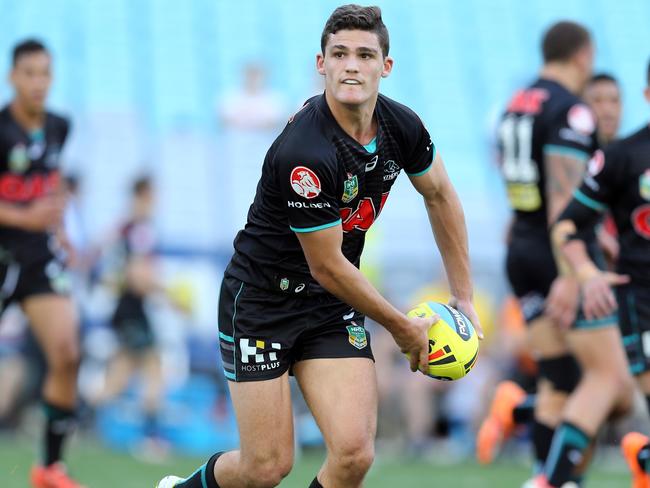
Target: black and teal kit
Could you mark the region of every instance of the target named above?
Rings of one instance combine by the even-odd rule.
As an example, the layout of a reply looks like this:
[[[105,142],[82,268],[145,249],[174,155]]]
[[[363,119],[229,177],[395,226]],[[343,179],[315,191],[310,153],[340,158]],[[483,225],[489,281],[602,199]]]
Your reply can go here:
[[[60,173],[59,164],[60,154],[69,132],[69,122],[64,118],[49,112],[45,114],[44,125],[40,130],[29,132],[17,123],[8,106],[0,111],[0,202],[17,205],[26,206],[39,199],[60,191]],[[70,279],[65,270],[62,253],[57,247],[53,234],[47,231],[29,231],[5,225],[0,225],[0,294],[1,310],[14,301],[19,302],[32,295],[54,293],[69,293]]]
[[[376,139],[364,147],[342,130],[331,113],[323,94],[309,99],[300,111],[295,114],[267,152],[254,201],[249,211],[246,225],[234,241],[235,253],[226,270],[220,299],[219,326],[225,372],[229,379],[239,381],[266,379],[281,376],[296,360],[319,357],[337,357],[372,356],[367,332],[363,325],[364,317],[323,289],[312,277],[296,233],[316,231],[339,225],[343,232],[342,252],[349,261],[358,267],[367,231],[379,215],[387,199],[392,186],[402,169],[409,175],[423,175],[432,166],[435,150],[428,133],[418,116],[408,108],[380,94],[373,114],[378,126]]]
[[[560,218],[574,221],[579,229],[592,227],[604,210],[609,209],[617,226],[620,249],[616,272],[630,276],[630,283],[616,288],[619,310],[619,322],[632,372],[636,374],[650,370],[650,352],[647,346],[650,342],[650,128],[647,126],[629,137],[611,144],[603,151],[597,151],[589,163],[583,183],[575,193],[574,198]]]
[[[526,320],[530,322],[542,314],[545,300],[557,272],[548,231],[546,192],[547,180],[545,162],[545,157],[550,154],[570,156],[587,161],[597,148],[596,127],[592,113],[580,99],[557,82],[545,79],[539,79],[527,88],[517,92],[510,101],[499,125],[498,132],[501,169],[514,215],[507,255],[507,273],[512,289],[519,300]],[[596,243],[592,233],[591,248]]]

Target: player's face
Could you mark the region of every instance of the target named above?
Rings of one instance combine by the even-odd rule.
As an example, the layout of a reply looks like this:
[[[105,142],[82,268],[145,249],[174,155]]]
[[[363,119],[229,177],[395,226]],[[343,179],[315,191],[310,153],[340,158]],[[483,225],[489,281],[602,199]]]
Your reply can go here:
[[[621,116],[621,101],[619,89],[617,85],[610,81],[604,80],[589,84],[585,91],[584,98],[594,112],[597,120],[598,130],[602,139],[610,141],[616,137],[619,128]]]
[[[393,63],[392,58],[383,56],[378,37],[375,33],[359,30],[342,30],[330,35],[324,53],[317,55],[317,68],[319,73],[325,76],[326,91],[337,101],[341,104],[359,106],[371,101],[375,101],[378,93],[380,78],[389,76]]]
[[[15,65],[12,70],[10,76],[11,83],[14,87],[16,100],[24,106],[29,112],[38,113],[43,111],[49,88],[51,81],[51,75],[50,58],[49,54],[42,51],[22,55],[18,58]]]

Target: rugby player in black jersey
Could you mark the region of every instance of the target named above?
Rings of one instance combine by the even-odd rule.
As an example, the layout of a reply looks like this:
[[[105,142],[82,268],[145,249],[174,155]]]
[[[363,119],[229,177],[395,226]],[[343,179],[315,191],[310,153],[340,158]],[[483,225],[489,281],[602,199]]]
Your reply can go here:
[[[402,351],[410,354],[411,370],[426,371],[428,347],[427,330],[436,319],[410,319],[387,302],[357,270],[366,232],[378,216],[401,169],[421,194],[448,274],[453,305],[465,312],[483,336],[474,310],[464,218],[459,201],[425,127],[414,112],[378,93],[380,79],[389,75],[394,62],[388,55],[388,34],[379,8],[348,5],[336,8],[324,27],[316,70],[325,77],[326,93],[308,100],[269,149],[246,226],[235,239],[235,254],[225,273],[219,305],[219,331],[223,362],[239,424],[240,450],[217,454],[188,478],[166,477],[158,487],[271,487],[279,484],[293,464],[293,424],[288,374],[294,374],[325,439],[328,457],[311,486],[333,488],[359,487],[373,460],[377,410],[376,380],[369,335],[364,326],[364,315],[372,318],[389,331]]]
[[[67,120],[45,110],[45,103],[51,80],[51,57],[44,45],[34,40],[27,40],[14,47],[10,79],[14,90],[14,98],[0,113],[0,270],[2,310],[13,302],[20,304],[46,357],[48,369],[42,392],[46,418],[46,427],[42,442],[43,460],[31,470],[31,484],[38,488],[72,488],[80,486],[67,475],[61,462],[63,443],[74,423],[77,394],[76,384],[79,355],[78,324],[74,306],[68,294],[69,284],[61,254],[63,240],[62,219],[65,197],[60,183],[59,156],[68,134],[69,124]]]
[[[622,110],[622,103],[620,87],[616,78],[609,74],[605,73],[598,73],[591,77],[583,93],[583,97],[585,101],[593,111],[597,121],[598,142],[601,147],[605,147],[617,138],[621,120]]]
[[[619,325],[631,372],[636,378],[650,408],[650,352],[648,345],[650,338],[650,126],[646,125],[634,134],[610,145],[603,151],[596,152],[590,163],[582,184],[575,192],[573,199],[561,215],[553,230],[553,241],[565,259],[569,271],[577,277],[583,296],[583,308],[585,317],[595,319],[608,316],[618,309]],[[614,218],[619,234],[620,253],[615,274],[600,270],[586,251],[584,234],[598,223],[600,215],[608,209]],[[648,437],[638,433],[631,433],[624,438],[622,448],[633,473],[635,488],[650,488],[650,446]],[[609,348],[605,350],[602,346],[593,354],[608,358],[611,353]],[[650,102],[650,64],[647,73],[646,101]],[[614,293],[611,285],[617,285]]]
[[[573,416],[566,417],[564,413],[565,402],[580,380],[580,372],[571,351],[583,366],[600,367],[604,364],[591,364],[590,346],[595,342],[617,345],[616,319],[612,316],[608,322],[576,319],[578,289],[576,281],[562,276],[558,278],[548,228],[571,198],[573,190],[580,182],[586,162],[597,147],[595,121],[591,111],[578,96],[591,76],[593,57],[593,47],[589,33],[583,26],[570,22],[558,22],[546,32],[542,45],[544,64],[539,79],[529,87],[516,93],[510,102],[499,128],[503,174],[507,187],[509,199],[515,215],[509,238],[507,268],[510,283],[519,300],[529,327],[531,344],[538,359],[539,371],[538,392],[535,403],[532,436],[538,469],[547,462],[555,429],[560,426],[558,433],[563,439],[567,430],[573,431]],[[502,438],[510,432],[516,422],[522,394],[512,383],[506,383],[497,389],[490,414],[480,430],[477,445],[480,460],[489,462]],[[624,364],[625,359],[621,351],[615,350],[604,379],[611,380],[613,388],[607,392],[614,397],[622,397],[630,391]],[[589,237],[591,252],[598,254],[594,232]],[[564,329],[571,328],[569,342],[565,337]],[[587,442],[594,433],[589,431],[584,438]]]

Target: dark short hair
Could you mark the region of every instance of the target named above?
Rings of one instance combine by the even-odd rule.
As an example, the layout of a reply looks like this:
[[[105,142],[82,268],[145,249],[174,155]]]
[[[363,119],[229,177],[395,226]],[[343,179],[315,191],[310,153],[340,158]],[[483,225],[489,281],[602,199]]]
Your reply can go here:
[[[151,190],[153,185],[151,177],[147,175],[143,175],[135,179],[132,185],[132,195],[137,197]]]
[[[382,19],[380,7],[372,6],[365,7],[354,4],[348,4],[336,8],[327,21],[323,30],[321,37],[321,50],[324,55],[329,34],[334,34],[341,30],[360,30],[372,32],[377,35],[382,51],[384,57],[388,55],[389,49],[389,36],[388,31]]]
[[[577,52],[592,41],[588,30],[580,24],[569,21],[561,21],[551,26],[546,32],[543,38],[542,47],[544,62],[567,61]]]
[[[19,59],[23,56],[39,52],[50,53],[46,47],[43,43],[35,39],[31,38],[23,41],[15,45],[13,49],[12,58],[12,65],[15,67]]]
[[[588,85],[590,85],[601,82],[610,82],[618,86],[619,84],[617,79],[612,75],[608,73],[602,72],[594,75],[589,79]]]

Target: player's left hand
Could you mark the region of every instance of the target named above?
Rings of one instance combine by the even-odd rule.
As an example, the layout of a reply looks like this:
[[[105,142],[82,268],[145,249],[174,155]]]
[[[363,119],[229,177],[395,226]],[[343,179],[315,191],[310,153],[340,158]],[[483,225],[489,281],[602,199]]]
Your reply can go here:
[[[568,328],[572,325],[576,318],[579,301],[579,292],[580,290],[578,282],[575,278],[566,276],[559,276],[553,282],[545,303],[545,313],[552,319],[562,328]]]
[[[454,308],[460,311],[470,320],[476,331],[479,339],[484,339],[484,335],[480,321],[474,307],[473,303],[469,300],[460,300],[452,296],[449,301],[449,305]]]
[[[604,317],[612,314],[617,308],[617,302],[611,287],[628,283],[630,278],[626,275],[621,275],[610,272],[601,272],[599,271],[582,283],[583,301],[583,311],[586,319],[591,320]]]

